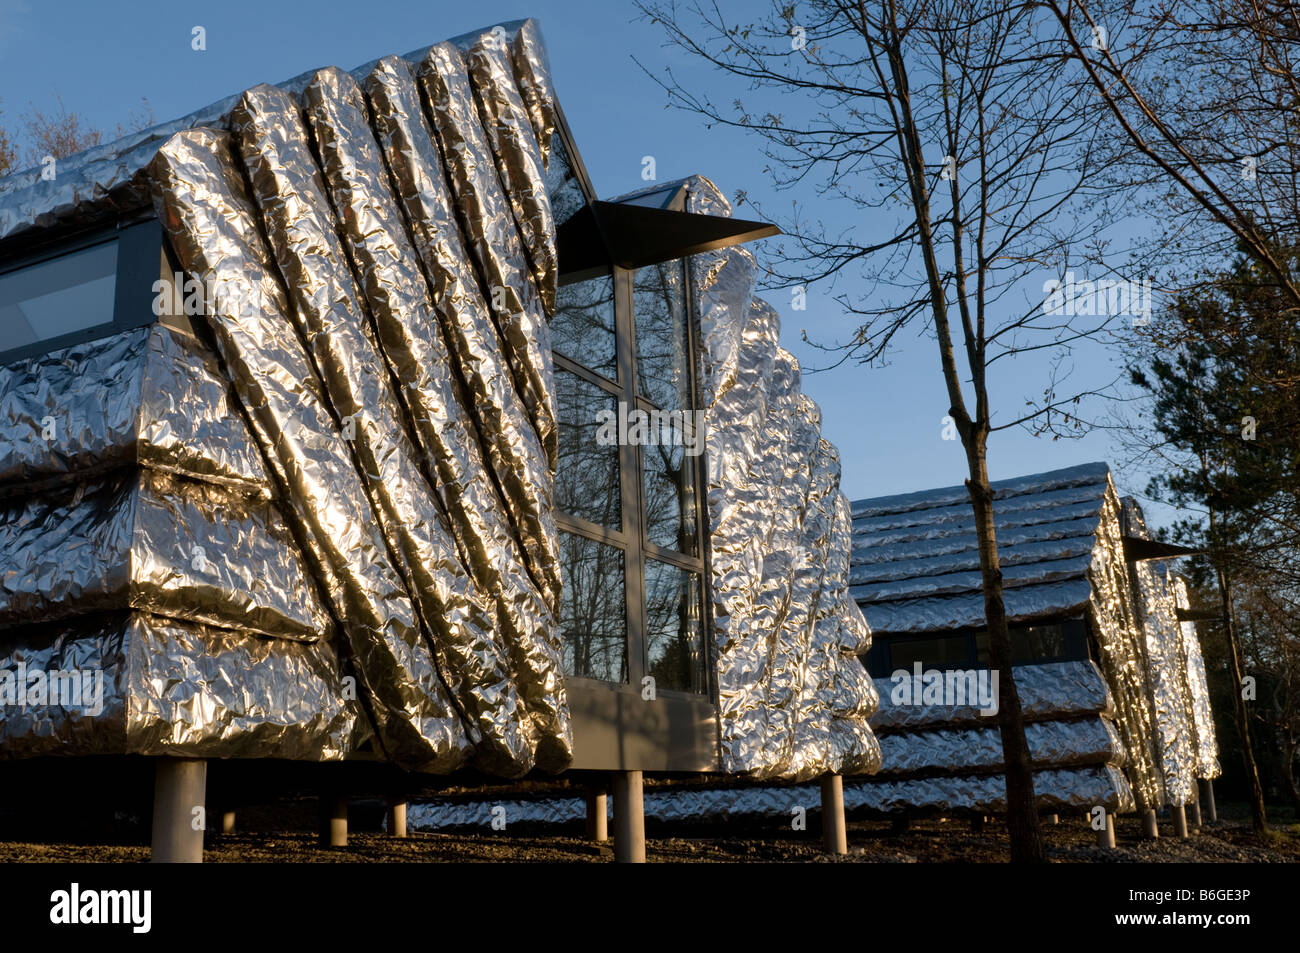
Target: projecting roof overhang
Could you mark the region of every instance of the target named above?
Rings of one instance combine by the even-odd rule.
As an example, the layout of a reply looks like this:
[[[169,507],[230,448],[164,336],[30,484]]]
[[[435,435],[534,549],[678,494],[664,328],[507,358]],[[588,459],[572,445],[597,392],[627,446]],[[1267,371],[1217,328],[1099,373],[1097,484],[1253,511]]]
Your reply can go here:
[[[556,230],[560,273],[567,282],[607,272],[612,267],[637,268],[779,234],[777,226],[768,223],[684,212],[629,203],[596,200],[577,212]]]
[[[1161,560],[1193,555],[1200,553],[1199,549],[1187,547],[1155,540],[1126,535],[1123,539],[1124,550],[1126,559],[1137,561],[1150,560]]]

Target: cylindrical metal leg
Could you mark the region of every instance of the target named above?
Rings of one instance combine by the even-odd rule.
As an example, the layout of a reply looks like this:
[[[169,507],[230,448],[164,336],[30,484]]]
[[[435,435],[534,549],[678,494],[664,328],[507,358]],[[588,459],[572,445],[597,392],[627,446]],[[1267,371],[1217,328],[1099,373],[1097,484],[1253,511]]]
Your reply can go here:
[[[1191,822],[1193,829],[1200,829],[1203,825],[1203,821],[1199,799],[1191,803]]]
[[[152,861],[162,863],[198,863],[202,861],[205,821],[200,821],[205,815],[206,764],[205,760],[161,757],[156,760],[155,789],[152,826]]]
[[[1185,807],[1181,805],[1171,807],[1171,812],[1174,828],[1175,837],[1186,839],[1189,835]]]
[[[348,802],[346,796],[334,794],[325,794],[320,798],[320,845],[328,847],[346,847],[348,842]]]
[[[586,838],[595,842],[605,842],[608,838],[608,797],[604,789],[593,787],[588,787],[585,794],[586,808]]]
[[[1217,812],[1212,779],[1200,779],[1201,801],[1203,805],[1203,815],[1206,823],[1217,823]]]
[[[236,827],[236,813],[232,810],[227,810],[222,812],[221,817],[220,832],[223,834],[234,834]]]
[[[830,774],[821,778],[821,812],[824,849],[826,853],[840,855],[847,854],[847,836],[844,809],[842,775]]]
[[[1104,826],[1096,832],[1097,836],[1098,846],[1104,848],[1113,848],[1116,846],[1115,835],[1115,828],[1114,815],[1107,813]]]
[[[901,834],[910,831],[912,826],[911,818],[906,815],[895,816],[891,819],[890,834]]]
[[[1143,819],[1144,829],[1144,836],[1148,839],[1156,839],[1159,835],[1157,815],[1155,809],[1147,809],[1144,813]]]
[[[645,863],[645,843],[643,797],[643,777],[641,771],[618,771],[613,773],[615,837],[615,861],[622,863]]]
[[[970,821],[970,829],[972,833],[981,833],[984,831],[985,821],[985,817],[981,814],[972,817]]]
[[[1052,814],[1048,816],[1048,823],[1053,826],[1059,825],[1059,814]]]
[[[387,800],[387,828],[389,836],[404,839],[407,835],[407,801],[403,798],[390,796]]]

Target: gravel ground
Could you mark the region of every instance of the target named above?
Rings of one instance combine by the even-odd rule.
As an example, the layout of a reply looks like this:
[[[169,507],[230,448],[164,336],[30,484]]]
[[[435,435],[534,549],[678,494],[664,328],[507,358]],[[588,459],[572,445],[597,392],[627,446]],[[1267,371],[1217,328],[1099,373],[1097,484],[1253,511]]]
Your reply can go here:
[[[301,803],[240,813],[240,822],[248,831],[229,835],[209,834],[206,862],[609,862],[613,857],[611,845],[590,843],[570,829],[556,833],[515,828],[499,832],[417,833],[401,841],[373,831],[356,831],[357,815],[347,849],[318,848],[312,833],[313,804]],[[898,863],[1003,862],[1009,848],[1004,826],[993,821],[974,834],[966,821],[917,821],[911,830],[897,834],[881,821],[852,822],[849,826],[849,855],[831,858],[821,852],[815,822],[808,832],[768,831],[736,824],[650,829],[647,852],[650,862],[893,862]],[[1116,850],[1101,850],[1080,816],[1044,827],[1050,858],[1058,862],[1224,862],[1263,863],[1300,861],[1300,827],[1288,813],[1279,812],[1271,838],[1255,838],[1237,806],[1225,806],[1225,816],[1184,842],[1174,838],[1171,824],[1162,821],[1159,840],[1144,841],[1137,818],[1119,818]],[[0,840],[0,862],[145,862],[150,854],[139,831],[128,824],[115,837],[59,841]]]

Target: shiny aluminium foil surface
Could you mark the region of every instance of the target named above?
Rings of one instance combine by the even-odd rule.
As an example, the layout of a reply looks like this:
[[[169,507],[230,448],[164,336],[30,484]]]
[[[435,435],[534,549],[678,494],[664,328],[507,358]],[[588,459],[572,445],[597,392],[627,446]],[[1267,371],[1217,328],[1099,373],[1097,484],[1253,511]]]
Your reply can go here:
[[[181,479],[149,469],[125,468],[84,483],[61,487],[15,502],[0,510],[0,564],[7,568],[0,586],[0,626],[55,619],[69,615],[126,608],[278,636],[313,641],[328,631],[329,623],[296,546],[275,507],[264,501],[247,499],[219,485]]]
[[[746,784],[722,787],[668,786],[647,789],[643,796],[645,818],[653,821],[683,823],[724,821],[730,818],[771,819],[775,825],[788,825],[794,807],[812,814],[820,809],[820,792],[816,785],[801,784],[781,785]],[[909,780],[874,778],[869,780],[845,779],[844,798],[846,811],[869,815],[898,813],[919,810],[936,813],[1005,810],[1005,779],[999,774]],[[407,828],[421,832],[461,828],[491,829],[495,808],[503,808],[511,822],[545,825],[580,824],[586,816],[586,803],[581,797],[555,797],[479,800],[444,797],[409,804]],[[1122,772],[1103,764],[1034,772],[1035,790],[1041,793],[1043,810],[1088,810],[1099,805],[1114,813],[1132,811],[1132,796]]]
[[[545,47],[537,21],[530,18],[521,25],[510,43],[512,65],[517,86],[531,122],[544,167],[548,164],[551,145],[558,126],[556,99]]]
[[[91,473],[134,463],[262,495],[270,492],[257,450],[241,419],[228,407],[228,386],[207,349],[189,335],[158,323],[15,362],[0,369],[0,495],[28,494],[43,483],[82,479]]]
[[[977,540],[968,493],[963,485],[860,501],[854,504],[853,596],[867,609],[873,629],[879,633],[917,634],[983,626],[985,610]],[[1088,575],[1110,469],[1100,462],[994,484],[995,520],[1008,616],[1019,624],[1086,613],[1091,595]]]
[[[85,616],[67,622],[0,630],[0,672],[23,676],[25,698],[5,704],[0,721],[0,758],[118,754],[185,756],[212,758],[272,757],[293,760],[338,760],[366,740],[366,721],[345,688],[340,660],[327,640],[304,642],[266,638],[255,634],[131,612]]]
[[[405,768],[435,772],[451,771],[464,762],[471,751],[462,722],[439,677],[417,623],[409,595],[393,565],[338,422],[331,417],[321,383],[294,328],[290,302],[275,268],[228,134],[199,128],[174,135],[159,151],[149,168],[158,212],[182,268],[219,289],[208,320],[221,357],[282,496],[290,523],[338,619],[384,755]]]
[[[1091,660],[1016,666],[1013,672],[1025,720],[1067,718],[1096,713],[1113,718],[1115,714],[1114,701],[1102,673]],[[882,734],[902,730],[908,731],[943,726],[977,725],[985,720],[974,705],[922,704],[896,704],[894,698],[902,699],[903,679],[876,679],[876,686],[881,699],[879,708],[871,719],[872,727]]]
[[[869,779],[844,783],[844,799],[846,811],[860,810],[873,813],[980,811],[986,813],[1001,813],[1006,811],[1006,778],[1000,774],[987,774],[896,779]],[[1102,764],[1081,767],[1038,770],[1034,772],[1035,801],[1040,811],[1088,810],[1100,805],[1111,813],[1126,813],[1134,810],[1134,800],[1126,775],[1114,765]]]
[[[558,274],[558,256],[554,221],[547,192],[547,181],[538,144],[513,75],[506,38],[489,30],[463,54],[487,141],[492,151],[504,190],[511,207],[543,305],[548,315],[554,315]]]
[[[880,777],[957,770],[967,773],[983,771],[1001,771],[1005,763],[999,729],[994,723],[984,727],[948,728],[883,735],[879,739],[882,755]],[[1123,745],[1110,719],[1095,715],[1090,717],[1029,723],[1024,728],[1031,759],[1036,766],[1056,768],[1096,763],[1122,766],[1125,756]]]
[[[362,303],[296,103],[282,90],[264,84],[246,91],[232,115],[234,133],[272,249],[294,306],[291,313],[324,385],[325,393],[357,460],[357,470],[374,504],[374,512],[432,646],[439,672],[470,726],[476,764],[490,772],[507,776],[522,775],[533,768],[533,754],[516,687],[510,678],[504,654],[495,637],[495,609],[465,570],[436,492],[411,443],[365,307]]]
[[[1182,653],[1182,634],[1176,614],[1176,595],[1163,571],[1146,561],[1136,561],[1131,567],[1134,584],[1134,598],[1143,637],[1149,681],[1148,692],[1158,733],[1159,756],[1168,804],[1183,806],[1196,798],[1195,772],[1196,760],[1186,675]]]
[[[560,665],[560,650],[555,620],[541,592],[533,582],[482,454],[472,418],[466,413],[429,291],[390,188],[379,148],[367,122],[366,102],[354,78],[338,69],[320,71],[304,92],[307,115],[332,200],[342,219],[342,233],[375,324],[380,347],[393,372],[411,430],[437,482],[454,531],[477,585],[494,599],[509,672],[525,709],[519,716],[531,727],[530,737],[538,766],[551,772],[563,769],[572,759],[572,736]]]
[[[820,412],[801,392],[798,363],[778,345],[779,319],[774,309],[752,295],[757,270],[748,251],[730,248],[690,259],[692,309],[699,323],[701,346],[699,377],[706,413],[707,479],[716,662],[719,691],[723,769],[757,778],[805,779],[828,772],[872,772],[880,766],[880,753],[867,721],[878,699],[855,653],[869,644],[869,629],[848,593],[848,506],[839,493],[839,466],[833,449],[820,438]],[[695,178],[688,187],[687,210],[711,214],[731,212],[715,185]]]
[[[1128,753],[1125,768],[1139,810],[1158,809],[1164,804],[1164,786],[1155,745],[1158,733],[1147,688],[1147,667],[1131,591],[1121,532],[1119,499],[1108,477],[1092,564],[1087,572],[1090,584],[1091,618],[1100,655],[1101,668],[1116,704],[1116,723]]]
[[[462,240],[441,159],[424,115],[409,64],[399,57],[387,57],[364,80],[373,120],[401,207],[406,216],[442,329],[466,389],[466,406],[473,417],[533,578],[540,584],[553,613],[558,610],[561,588],[557,529],[554,514],[555,479],[537,433],[531,425],[506,366],[502,348]]]
[[[1182,639],[1182,651],[1187,679],[1188,696],[1190,701],[1195,748],[1195,777],[1210,779],[1220,776],[1217,743],[1202,652],[1194,621],[1185,621],[1180,624]],[[1176,607],[1188,610],[1191,606],[1185,581],[1170,571],[1169,581],[1174,590]]]
[[[420,66],[419,76],[425,102],[432,120],[464,233],[465,245],[479,270],[486,299],[499,331],[515,385],[554,470],[557,458],[557,439],[551,346],[548,321],[537,286],[533,282],[509,202],[503,190],[477,112],[465,66],[458,49],[449,42],[432,47]]]

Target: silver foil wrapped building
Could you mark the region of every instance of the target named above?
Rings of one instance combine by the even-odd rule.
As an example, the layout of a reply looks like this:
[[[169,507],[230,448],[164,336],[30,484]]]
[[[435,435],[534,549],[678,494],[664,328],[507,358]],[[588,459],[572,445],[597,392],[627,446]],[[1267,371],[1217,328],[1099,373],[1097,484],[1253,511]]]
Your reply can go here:
[[[130,753],[198,759],[378,760],[432,775],[468,768],[511,779],[536,771],[702,771],[791,780],[875,770],[881,755],[868,724],[876,692],[856,660],[870,634],[849,592],[850,508],[839,492],[839,464],[768,305],[753,297],[755,261],[739,244],[775,230],[734,218],[722,194],[704,178],[658,186],[615,202],[597,201],[556,98],[538,25],[527,21],[504,24],[347,72],[333,67],[251,89],[178,120],[62,161],[55,182],[25,171],[0,182],[0,672],[61,672],[78,693],[19,700],[0,711],[0,757]]]
[[[1190,675],[1201,663],[1196,637],[1176,619],[1177,580],[1155,561],[1187,552],[1153,541],[1145,530],[1135,501],[1119,499],[1106,464],[1092,464],[994,483],[996,524],[1015,664],[1014,673],[1027,721],[1026,733],[1043,809],[1106,807],[1109,811],[1152,810],[1193,800],[1198,765],[1194,710],[1209,706],[1203,683],[1194,684]],[[882,704],[873,722],[885,757],[880,776],[856,785],[852,800],[877,811],[995,811],[1001,797],[1001,755],[995,716],[970,704],[956,706],[938,689],[932,696],[920,687],[923,672],[940,676],[988,668],[976,540],[964,486],[855,502],[851,591],[874,627],[876,644],[864,660],[876,681]]]

